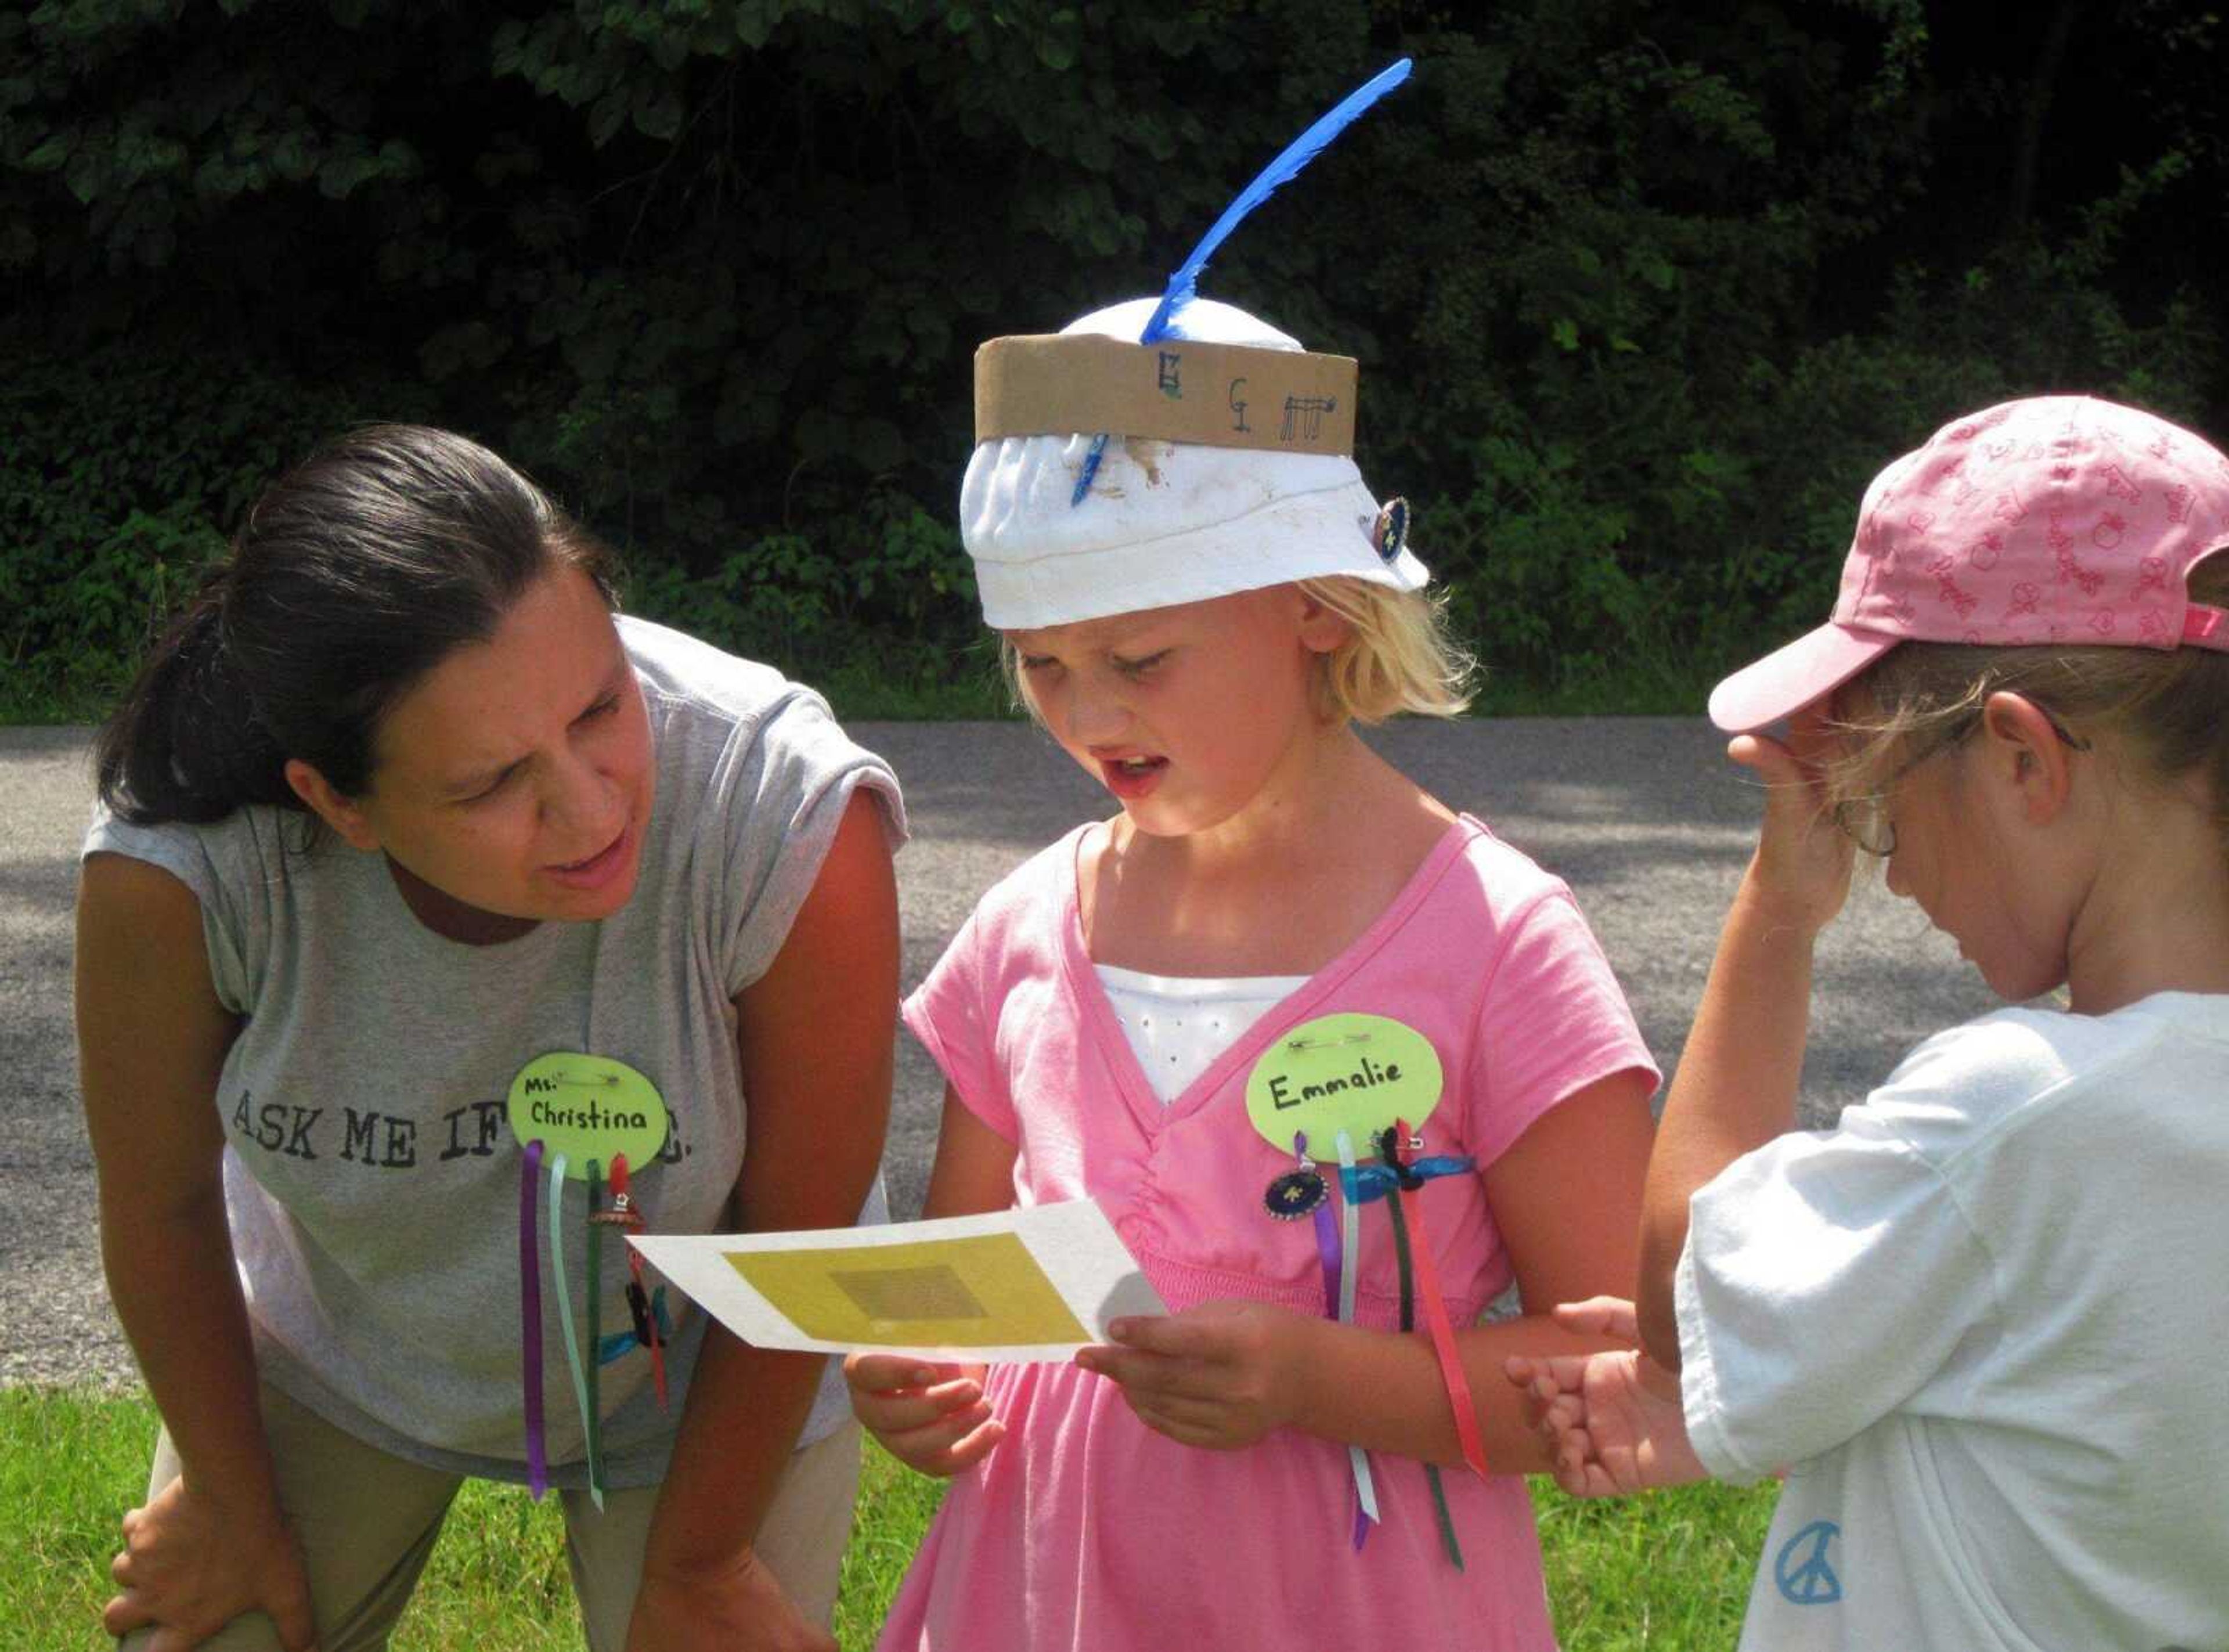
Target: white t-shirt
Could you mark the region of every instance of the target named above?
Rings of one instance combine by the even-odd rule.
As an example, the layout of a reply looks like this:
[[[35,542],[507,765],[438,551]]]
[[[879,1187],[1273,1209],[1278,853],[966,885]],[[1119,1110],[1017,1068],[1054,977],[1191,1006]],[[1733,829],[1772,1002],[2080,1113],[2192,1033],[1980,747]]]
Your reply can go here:
[[[2165,993],[2101,1017],[2008,1009],[1929,1038],[1832,1132],[1792,1134],[1738,1160],[1696,1195],[1676,1288],[1686,1419],[1696,1450],[1715,1475],[1738,1482],[1790,1469],[1750,1598],[1742,1646],[1760,1652],[1813,1649],[2221,1650],[2229,1637],[2229,997]]]

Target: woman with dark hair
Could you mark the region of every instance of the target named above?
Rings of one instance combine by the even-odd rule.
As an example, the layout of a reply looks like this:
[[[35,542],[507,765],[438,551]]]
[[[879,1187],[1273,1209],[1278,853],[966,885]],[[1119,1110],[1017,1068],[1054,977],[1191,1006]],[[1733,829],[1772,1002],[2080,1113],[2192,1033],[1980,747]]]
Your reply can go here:
[[[101,811],[85,843],[76,960],[80,1061],[110,1291],[164,1422],[145,1506],[127,1515],[106,1625],[135,1648],[383,1648],[465,1476],[559,1487],[588,1644],[598,1652],[824,1646],[858,1472],[858,1431],[819,1359],[749,1349],[632,1270],[624,1232],[806,1228],[882,1218],[877,1167],[889,1105],[899,944],[890,856],[904,829],[896,781],[804,688],[668,630],[614,615],[607,552],[497,455],[443,431],[385,426],[343,438],[269,489],[98,740]]]

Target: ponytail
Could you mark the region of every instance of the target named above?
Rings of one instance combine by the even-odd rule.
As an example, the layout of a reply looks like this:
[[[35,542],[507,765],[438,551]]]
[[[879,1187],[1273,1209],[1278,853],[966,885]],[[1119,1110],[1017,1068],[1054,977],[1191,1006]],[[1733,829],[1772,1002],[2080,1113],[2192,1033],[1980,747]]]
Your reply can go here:
[[[229,564],[217,563],[206,571],[199,593],[157,642],[125,697],[96,738],[94,752],[100,798],[117,815],[137,825],[174,820],[198,824],[219,820],[246,802],[299,806],[283,775],[286,759],[257,716],[249,695],[226,656],[222,594]]]

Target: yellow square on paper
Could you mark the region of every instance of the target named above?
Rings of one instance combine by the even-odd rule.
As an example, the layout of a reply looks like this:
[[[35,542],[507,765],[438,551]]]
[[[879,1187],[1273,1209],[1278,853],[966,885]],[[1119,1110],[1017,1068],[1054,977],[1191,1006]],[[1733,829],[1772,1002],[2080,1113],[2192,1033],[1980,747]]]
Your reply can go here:
[[[888,1245],[729,1253],[726,1258],[740,1276],[806,1335],[818,1340],[856,1345],[986,1347],[1080,1343],[1092,1340],[1018,1234],[996,1233]]]

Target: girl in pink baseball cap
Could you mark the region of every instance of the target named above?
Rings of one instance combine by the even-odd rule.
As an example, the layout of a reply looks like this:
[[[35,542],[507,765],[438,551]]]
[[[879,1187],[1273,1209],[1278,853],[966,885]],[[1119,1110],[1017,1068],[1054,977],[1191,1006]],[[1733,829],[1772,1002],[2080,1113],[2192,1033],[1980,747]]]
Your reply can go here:
[[[1568,1326],[1636,1336],[1636,1351],[1510,1364],[1545,1402],[1562,1484],[1580,1495],[1789,1471],[1750,1599],[1744,1648],[2219,1647],[2229,1643],[2229,460],[2203,440],[2146,413],[2092,399],[2049,396],[2007,403],[1956,422],[1882,472],[1867,492],[1832,622],[1722,683],[1711,712],[1769,787],[1761,841],[1737,895],[1651,1158],[1636,1304],[1602,1299],[1558,1310]],[[2012,1006],[1927,1038],[1831,1132],[1793,1132],[1815,937],[1841,907],[1856,856],[1871,856]],[[1784,741],[1755,731],[1787,717]]]

